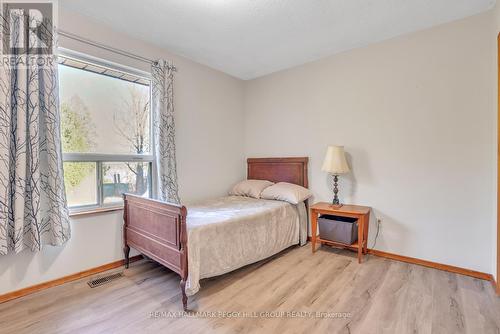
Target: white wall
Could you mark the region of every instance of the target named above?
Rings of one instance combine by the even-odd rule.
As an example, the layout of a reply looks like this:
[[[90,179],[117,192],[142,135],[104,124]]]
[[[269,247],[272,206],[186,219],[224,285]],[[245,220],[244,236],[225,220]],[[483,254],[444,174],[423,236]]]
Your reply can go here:
[[[376,249],[491,273],[493,248],[491,235],[494,216],[495,134],[494,129],[495,115],[493,82],[496,76],[493,58],[495,43],[491,38],[494,22],[492,12],[484,14],[347,52],[247,82],[245,93],[245,151],[247,156],[310,156],[310,186],[315,195],[314,201],[331,201],[331,178],[319,170],[328,144],[345,145],[353,171],[341,180],[341,199],[345,202],[373,206],[376,217],[382,219],[381,230]],[[372,220],[369,246],[372,246],[376,223]]]
[[[114,32],[104,25],[82,16],[60,9],[60,27],[64,30],[118,48],[151,58],[164,58],[173,61],[178,68],[176,75],[174,90],[175,101],[177,153],[180,194],[183,202],[187,203],[209,197],[226,194],[229,186],[245,177],[245,162],[243,148],[243,82],[220,72],[169,53],[156,47]],[[34,253],[26,251],[19,254],[0,257],[0,294],[12,291],[122,259],[122,212],[111,213],[72,219],[72,239],[62,248],[47,246],[42,252]],[[59,44],[64,47],[144,70],[149,70],[149,65],[62,38]]]

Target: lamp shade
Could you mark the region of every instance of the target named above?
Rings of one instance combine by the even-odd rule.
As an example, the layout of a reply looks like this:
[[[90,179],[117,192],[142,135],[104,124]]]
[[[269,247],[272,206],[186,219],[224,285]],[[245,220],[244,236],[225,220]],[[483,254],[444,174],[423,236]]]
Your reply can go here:
[[[344,147],[342,146],[329,146],[322,166],[322,171],[328,172],[332,174],[341,174],[348,173],[350,170],[345,156]]]

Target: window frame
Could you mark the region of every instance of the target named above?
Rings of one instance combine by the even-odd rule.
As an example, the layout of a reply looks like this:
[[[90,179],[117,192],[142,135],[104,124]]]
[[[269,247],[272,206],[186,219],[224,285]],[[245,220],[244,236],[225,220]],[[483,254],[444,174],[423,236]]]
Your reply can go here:
[[[123,207],[123,203],[112,203],[106,204],[103,202],[104,198],[103,175],[103,164],[109,162],[120,162],[124,163],[139,162],[147,163],[149,167],[148,183],[149,187],[149,197],[153,197],[157,193],[157,188],[155,180],[156,171],[155,146],[153,131],[152,92],[152,78],[150,73],[106,60],[64,48],[60,48],[58,56],[100,67],[125,74],[130,75],[149,81],[149,98],[150,104],[149,127],[150,125],[149,137],[151,145],[149,154],[114,154],[92,153],[63,153],[63,162],[91,162],[95,163],[96,169],[96,204],[90,204],[73,206],[69,207],[70,214],[83,214],[86,212],[100,212],[116,210]],[[118,81],[122,79],[115,77]],[[107,74],[99,74],[105,76]]]

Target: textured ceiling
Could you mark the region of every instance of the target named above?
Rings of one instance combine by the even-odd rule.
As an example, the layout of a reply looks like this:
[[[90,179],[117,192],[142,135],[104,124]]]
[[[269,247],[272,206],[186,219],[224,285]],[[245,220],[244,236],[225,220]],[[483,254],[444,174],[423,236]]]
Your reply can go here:
[[[177,54],[243,79],[250,79],[311,61],[343,51],[482,12],[494,6],[496,0],[206,0],[58,0],[61,6],[94,18],[107,24],[116,30],[155,44]]]

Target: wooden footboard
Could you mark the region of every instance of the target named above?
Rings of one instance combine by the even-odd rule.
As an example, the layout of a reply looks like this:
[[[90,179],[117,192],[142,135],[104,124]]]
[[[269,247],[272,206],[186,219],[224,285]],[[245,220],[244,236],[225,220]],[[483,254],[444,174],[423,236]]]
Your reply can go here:
[[[174,271],[181,276],[181,284],[182,298],[184,310],[187,310],[187,297],[185,291],[185,286],[188,273],[187,258],[187,232],[186,223],[187,209],[183,206],[178,205],[141,197],[129,194],[124,194],[124,250],[126,267],[128,269],[130,246],[152,259]]]

